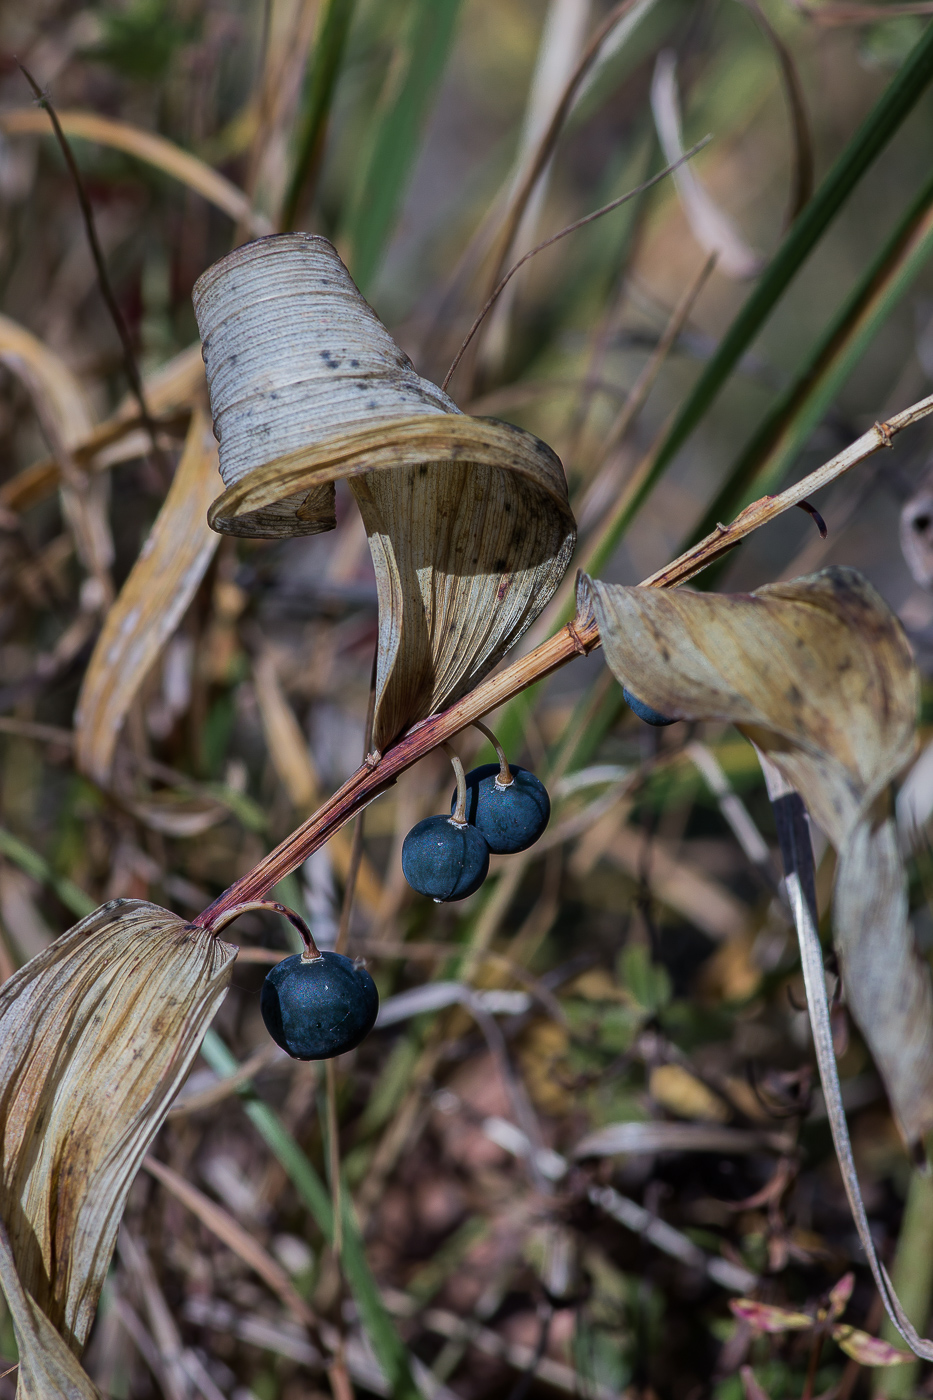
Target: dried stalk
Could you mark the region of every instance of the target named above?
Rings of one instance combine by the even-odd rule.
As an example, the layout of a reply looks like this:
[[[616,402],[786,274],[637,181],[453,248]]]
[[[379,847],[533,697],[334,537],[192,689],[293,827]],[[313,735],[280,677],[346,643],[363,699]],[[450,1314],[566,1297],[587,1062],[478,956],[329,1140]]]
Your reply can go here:
[[[399,774],[474,722],[580,655],[585,655],[601,644],[595,620],[577,618],[535,649],[498,674],[488,678],[457,703],[413,728],[377,759],[364,765],[304,823],[251,871],[236,882],[193,921],[196,926],[212,929],[232,906],[261,897],[338,831],[342,826],[394,783]],[[686,582],[738,544],[744,538],[892,442],[896,435],[933,412],[932,394],[884,422],[876,424],[846,449],[779,495],[766,496],[748,506],[728,527],[723,525],[663,569],[643,581],[645,587],[670,588]]]

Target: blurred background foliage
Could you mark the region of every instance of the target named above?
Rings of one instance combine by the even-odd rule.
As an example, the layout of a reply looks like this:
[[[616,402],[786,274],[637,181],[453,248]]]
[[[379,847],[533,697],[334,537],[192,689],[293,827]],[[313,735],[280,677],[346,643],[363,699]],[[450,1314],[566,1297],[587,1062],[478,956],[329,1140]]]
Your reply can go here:
[[[439,382],[501,265],[664,166],[650,98],[659,52],[674,51],[685,146],[712,135],[693,167],[758,273],[741,279],[713,265],[671,180],[541,253],[515,278],[451,383],[463,409],[515,421],[552,443],[564,461],[582,534],[577,558],[613,581],[636,582],[749,500],[804,474],[878,420],[929,392],[933,372],[930,5],[644,0],[628,7],[580,89],[508,249],[496,246],[507,208],[587,39],[611,11],[601,0],[181,0],[36,0],[0,11],[0,306],[64,360],[103,422],[128,393],[121,348],[101,295],[72,183],[56,143],[32,119],[22,61],[65,115],[80,110],[164,137],[237,185],[269,226],[325,233],[420,372]],[[882,1315],[847,1212],[813,1067],[795,940],[778,892],[772,821],[752,749],[723,727],[647,729],[629,712],[597,653],[492,717],[513,755],[548,780],[555,809],[546,838],[461,905],[436,907],[410,894],[398,866],[405,831],[449,800],[450,765],[433,754],[367,811],[355,900],[345,900],[350,840],[336,839],[278,888],[328,945],[349,917],[351,952],[366,957],[393,1016],[338,1067],[340,1157],[378,1296],[347,1256],[343,1284],[302,1171],[329,1161],[320,1069],[270,1053],[257,1009],[264,954],[288,948],[286,929],[255,915],[236,926],[248,945],[212,1040],[157,1144],[156,1156],[247,1229],[303,1299],[342,1333],[354,1393],[410,1395],[407,1355],[424,1395],[701,1397],[930,1394],[929,1366],[869,1371],[821,1335],[756,1335],[728,1310],[729,1291],[811,1309],[851,1265],[858,1277],[848,1320],[876,1332]],[[102,614],[56,496],[24,502],[19,475],[56,450],[14,352],[0,367],[0,968],[4,977],[97,901],[130,894],[194,915],[358,766],[376,633],[376,593],[362,526],[341,489],[336,533],[282,544],[227,540],[128,717],[120,747],[129,780],[105,793],[74,771],[74,704]],[[235,1241],[143,1172],[87,1360],[105,1395],[299,1400],[328,1390],[306,1328]],[[198,339],[189,295],[196,277],[250,231],[150,159],[132,134],[121,145],[72,137],[115,292],[148,380]],[[900,555],[899,511],[924,480],[928,443],[919,431],[837,483],[820,502],[828,540],[798,511],[757,534],[703,585],[737,591],[841,562],[863,570],[899,614],[927,671],[933,656],[933,597]],[[933,1192],[902,1151],[868,1053],[837,1002],[837,1050],[861,1178],[875,1234],[924,1330],[933,1271]],[[179,427],[165,419],[161,463],[145,446],[99,457],[120,587],[158,514],[180,446]],[[915,927],[924,953],[933,948],[930,845],[921,831],[911,869]],[[831,898],[833,862],[817,832],[821,909]],[[442,989],[452,981],[487,998],[473,1015]],[[566,590],[533,632],[537,640],[567,612]],[[736,794],[760,840],[735,838]],[[829,175],[848,159],[847,188],[832,205]],[[462,735],[464,757],[490,760],[479,735]],[[249,1061],[246,1098],[221,1081]],[[923,826],[933,808],[929,777],[917,797]],[[14,1360],[12,1329],[2,1322],[0,1352]],[[885,94],[908,92],[894,116]]]

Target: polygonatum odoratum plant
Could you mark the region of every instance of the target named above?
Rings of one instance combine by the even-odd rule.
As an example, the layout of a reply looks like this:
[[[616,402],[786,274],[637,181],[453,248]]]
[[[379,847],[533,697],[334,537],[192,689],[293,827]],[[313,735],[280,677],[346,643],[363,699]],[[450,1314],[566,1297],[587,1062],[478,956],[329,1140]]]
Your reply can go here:
[[[215,458],[197,388],[190,394],[188,442],[162,515],[106,621],[82,691],[77,728],[78,762],[104,786],[110,781],[115,735],[135,692],[207,568],[217,534],[277,539],[313,535],[335,527],[335,483],[345,481],[361,513],[374,563],[379,606],[371,750],[357,772],[289,837],[189,923],[151,904],[121,899],[100,908],[15,975],[0,992],[0,1117],[3,1183],[0,1279],[18,1332],[21,1395],[94,1394],[78,1363],[111,1255],[127,1191],[222,999],[236,952],[219,935],[236,912],[263,904],[268,891],[413,764],[553,670],[602,645],[613,676],[649,715],[672,722],[710,720],[735,724],[760,753],[778,819],[808,810],[837,851],[834,934],[845,995],[878,1066],[904,1141],[917,1150],[933,1126],[933,991],[910,937],[902,863],[888,809],[891,785],[914,754],[918,682],[908,644],[888,606],[855,570],[836,569],[736,596],[678,588],[742,538],[858,462],[933,407],[932,399],[905,411],[781,496],[764,498],[638,588],[580,577],[575,619],[505,669],[499,665],[554,596],[569,564],[576,536],[561,462],[544,442],[509,424],[471,417],[415,370],[360,294],[330,242],[295,232],[263,238],[238,249],[202,274],[194,293],[224,491],[203,517]],[[287,1052],[314,1059],[356,1044],[376,1018],[376,988],[345,959],[326,961],[306,930],[305,945],[266,996],[265,1021]],[[814,911],[807,848],[785,841],[786,891],[800,934],[820,1071],[853,1208],[888,1310],[920,1355],[933,1352],[907,1325],[864,1225],[831,1050],[825,1050],[826,993]],[[522,851],[507,805],[513,771],[503,751],[498,764],[466,776],[456,761],[457,788],[439,826],[485,824],[481,850]],[[302,1015],[355,1016],[353,1036],[307,1035]],[[547,823],[547,800],[527,780],[522,791],[536,803],[531,841]],[[337,967],[345,1008],[327,979]]]

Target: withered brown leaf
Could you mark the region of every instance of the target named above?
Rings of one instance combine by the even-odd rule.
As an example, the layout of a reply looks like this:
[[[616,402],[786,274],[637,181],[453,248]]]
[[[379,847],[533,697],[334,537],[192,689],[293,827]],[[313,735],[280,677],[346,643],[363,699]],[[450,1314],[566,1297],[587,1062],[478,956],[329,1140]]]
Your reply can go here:
[[[735,723],[782,772],[838,851],[833,923],[847,1001],[875,1057],[905,1140],[916,1141],[933,1126],[933,995],[929,973],[917,955],[908,921],[905,877],[888,802],[888,787],[914,754],[919,685],[909,645],[897,619],[873,588],[853,569],[837,568],[736,596],[610,585],[584,577],[579,602],[595,611],[608,662],[616,677],[645,703],[676,719],[719,719]]]
[[[113,900],[85,918],[17,972],[0,990],[0,1209],[20,1283],[73,1354],[80,1355],[96,1309],[129,1188],[227,988],[236,949],[158,906],[139,900]]]
[[[211,526],[227,533],[276,537],[311,534],[334,527],[334,482],[347,480],[362,512],[375,568],[379,600],[379,644],[374,744],[383,750],[402,730],[467,694],[519,638],[551,598],[569,563],[576,534],[561,463],[545,444],[515,426],[463,415],[444,392],[418,375],[355,287],[332,245],[318,236],[294,232],[240,247],[203,274],[194,292],[226,490],[210,511]]]

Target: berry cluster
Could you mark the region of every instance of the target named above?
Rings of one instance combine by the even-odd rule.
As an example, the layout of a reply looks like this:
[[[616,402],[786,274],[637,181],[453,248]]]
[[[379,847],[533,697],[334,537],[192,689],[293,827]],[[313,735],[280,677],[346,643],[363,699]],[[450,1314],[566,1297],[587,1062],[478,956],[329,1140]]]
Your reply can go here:
[[[448,749],[457,777],[457,787],[451,798],[450,816],[438,815],[421,820],[406,836],[402,851],[402,868],[407,882],[418,892],[439,903],[463,899],[479,888],[488,873],[490,854],[514,854],[534,845],[546,828],[550,814],[550,801],[545,787],[537,777],[522,767],[509,764],[495,736],[482,724],[475,725],[491,740],[499,756],[499,763],[483,765],[464,775],[460,759]]]

